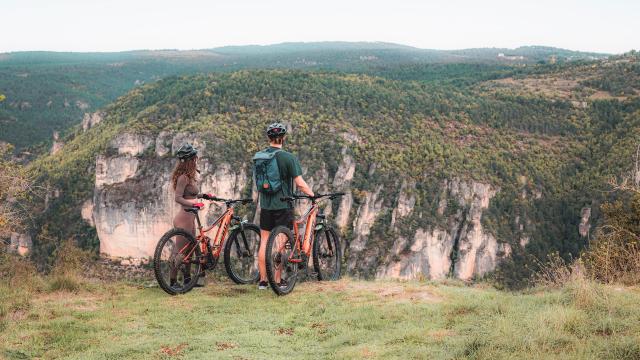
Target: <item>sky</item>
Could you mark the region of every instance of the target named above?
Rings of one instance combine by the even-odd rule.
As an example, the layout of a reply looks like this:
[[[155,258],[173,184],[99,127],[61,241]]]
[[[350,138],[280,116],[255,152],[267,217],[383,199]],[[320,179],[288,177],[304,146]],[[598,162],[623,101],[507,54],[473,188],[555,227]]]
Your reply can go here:
[[[640,48],[640,0],[449,0],[445,1],[415,0],[327,0],[315,1],[293,0],[100,0],[0,0],[0,52],[35,50],[70,51],[121,51],[139,49],[202,49],[228,45],[267,44],[304,41],[384,41],[431,49],[455,49],[485,47],[513,48],[525,45],[544,45],[584,51],[619,53]]]

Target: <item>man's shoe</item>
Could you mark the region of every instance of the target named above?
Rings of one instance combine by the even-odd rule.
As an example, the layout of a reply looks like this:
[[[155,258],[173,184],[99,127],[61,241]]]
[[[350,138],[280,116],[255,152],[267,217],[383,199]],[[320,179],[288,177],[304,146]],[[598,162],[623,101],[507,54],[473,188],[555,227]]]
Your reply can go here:
[[[264,281],[260,281],[258,284],[258,288],[259,290],[263,290],[267,289],[268,285],[268,282]]]
[[[283,288],[284,288],[288,287],[288,283],[285,279],[281,279],[279,283],[278,282],[278,287]]]

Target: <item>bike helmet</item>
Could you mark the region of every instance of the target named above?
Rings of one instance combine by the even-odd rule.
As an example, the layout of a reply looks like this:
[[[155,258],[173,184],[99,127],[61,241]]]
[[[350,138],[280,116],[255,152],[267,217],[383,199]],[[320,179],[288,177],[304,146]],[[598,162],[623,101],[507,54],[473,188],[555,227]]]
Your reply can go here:
[[[192,146],[192,145],[188,143],[181,146],[176,153],[176,156],[182,161],[190,159],[198,154],[197,149]]]
[[[287,130],[286,129],[285,125],[281,123],[274,123],[270,125],[269,125],[267,129],[266,133],[269,138],[273,138],[280,137],[286,135]]]

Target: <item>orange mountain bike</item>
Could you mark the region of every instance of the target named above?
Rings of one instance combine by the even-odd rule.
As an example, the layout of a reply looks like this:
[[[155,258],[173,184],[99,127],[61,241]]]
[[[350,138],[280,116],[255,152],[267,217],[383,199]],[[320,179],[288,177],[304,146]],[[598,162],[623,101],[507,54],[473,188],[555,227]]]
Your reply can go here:
[[[319,213],[318,200],[323,199],[332,200],[345,194],[343,193],[333,193],[329,194],[320,194],[315,196],[297,195],[281,198],[281,200],[291,202],[301,199],[311,200],[312,204],[308,211],[301,217],[293,221],[293,232],[285,226],[279,226],[273,229],[267,242],[266,255],[267,276],[271,287],[276,294],[281,295],[289,294],[294,288],[298,278],[298,270],[302,269],[307,270],[308,258],[312,256],[314,269],[317,273],[318,280],[336,280],[340,278],[341,272],[341,250],[339,238],[334,229],[327,223],[326,216]],[[304,223],[304,233],[300,234],[299,229]]]
[[[176,228],[172,229],[163,235],[156,247],[154,255],[154,270],[156,278],[161,288],[166,292],[172,295],[185,293],[191,290],[196,284],[199,276],[203,275],[205,270],[213,270],[217,264],[221,252],[224,245],[224,261],[227,274],[236,284],[246,284],[256,282],[259,277],[257,262],[257,257],[260,239],[260,232],[259,227],[234,215],[234,206],[238,203],[244,204],[252,202],[252,199],[230,200],[209,196],[209,200],[226,203],[226,211],[210,226],[204,229],[199,218],[198,212],[204,204],[183,210],[195,214],[197,223],[197,237],[184,229]],[[219,226],[213,239],[208,237],[206,233],[212,230],[215,226]]]

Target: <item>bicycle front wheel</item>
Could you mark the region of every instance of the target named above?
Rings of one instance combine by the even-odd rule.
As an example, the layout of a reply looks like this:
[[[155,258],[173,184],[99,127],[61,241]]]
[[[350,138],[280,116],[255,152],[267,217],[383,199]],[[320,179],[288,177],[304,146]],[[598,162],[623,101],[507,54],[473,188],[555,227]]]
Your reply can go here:
[[[185,293],[191,290],[195,285],[200,274],[203,270],[200,261],[200,250],[196,241],[189,231],[178,228],[174,228],[165,233],[157,244],[154,254],[154,273],[160,287],[166,292],[171,295],[175,295]]]
[[[323,228],[315,232],[314,244],[313,247],[313,262],[314,268],[317,273],[318,280],[329,280],[331,281],[340,279],[341,273],[341,250],[338,236],[333,228]]]
[[[237,284],[249,284],[257,282],[259,278],[258,259],[258,253],[260,241],[260,229],[255,224],[245,224],[242,228],[238,228],[231,232],[225,244],[224,257],[225,268],[229,277]]]
[[[271,231],[267,244],[266,251],[266,267],[269,284],[275,293],[279,296],[289,294],[293,289],[297,281],[298,265],[299,264],[296,260],[300,258],[294,255],[295,248],[294,237],[290,229],[283,226],[279,226]]]

